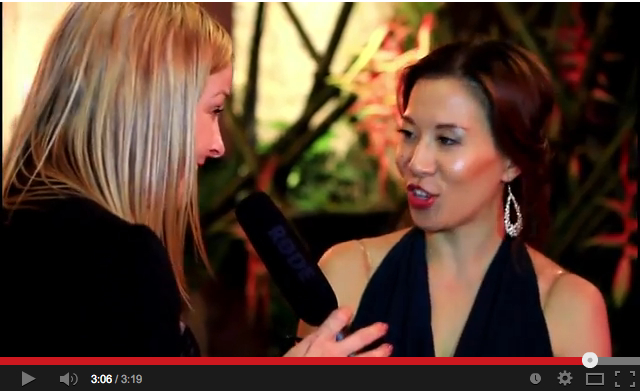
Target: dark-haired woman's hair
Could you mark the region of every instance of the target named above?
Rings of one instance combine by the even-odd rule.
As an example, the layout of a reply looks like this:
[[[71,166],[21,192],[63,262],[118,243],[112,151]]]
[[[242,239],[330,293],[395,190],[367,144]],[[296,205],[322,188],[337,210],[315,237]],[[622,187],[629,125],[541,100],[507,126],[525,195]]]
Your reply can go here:
[[[474,43],[465,42],[449,44],[436,49],[416,63],[406,68],[401,78],[398,91],[399,109],[404,112],[412,90],[418,80],[431,78],[454,77],[465,81],[473,93],[485,107],[495,143],[499,151],[509,158],[521,171],[520,175],[511,182],[511,188],[522,211],[524,226],[520,238],[535,247],[542,247],[546,238],[549,220],[549,190],[547,170],[549,148],[545,132],[547,122],[553,108],[554,100],[553,88],[547,71],[532,54],[519,47],[507,42],[494,40]]]

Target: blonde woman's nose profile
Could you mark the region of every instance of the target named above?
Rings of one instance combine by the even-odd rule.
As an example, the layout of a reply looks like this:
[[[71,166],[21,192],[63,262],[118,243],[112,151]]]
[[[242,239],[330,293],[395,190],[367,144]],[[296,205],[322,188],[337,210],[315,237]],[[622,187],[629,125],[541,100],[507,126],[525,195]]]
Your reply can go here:
[[[210,157],[214,158],[218,158],[222,157],[225,153],[225,148],[224,143],[221,138],[219,135],[209,150],[209,153]]]

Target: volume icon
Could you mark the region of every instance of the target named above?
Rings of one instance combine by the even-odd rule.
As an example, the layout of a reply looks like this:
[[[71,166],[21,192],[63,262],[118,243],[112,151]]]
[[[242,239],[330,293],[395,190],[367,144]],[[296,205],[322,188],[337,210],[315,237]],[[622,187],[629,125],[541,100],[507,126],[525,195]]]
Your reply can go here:
[[[60,383],[64,383],[67,386],[72,385],[76,385],[78,381],[78,376],[74,373],[67,373],[64,375],[60,376]]]

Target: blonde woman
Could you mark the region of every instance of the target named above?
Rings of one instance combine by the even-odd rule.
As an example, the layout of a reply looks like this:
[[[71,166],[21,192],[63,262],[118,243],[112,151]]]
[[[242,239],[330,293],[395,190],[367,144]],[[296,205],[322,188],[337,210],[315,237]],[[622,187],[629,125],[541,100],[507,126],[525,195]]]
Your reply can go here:
[[[6,315],[10,315],[0,348],[3,356],[177,356],[182,354],[180,318],[182,307],[189,300],[183,272],[183,253],[186,228],[190,227],[201,255],[205,257],[198,223],[196,169],[208,158],[217,158],[225,154],[217,120],[232,86],[232,52],[229,34],[194,3],[73,3],[50,39],[3,160],[3,248],[9,273]],[[349,356],[383,335],[387,327],[377,323],[337,343],[334,336],[349,321],[350,311],[342,308],[331,315],[321,328],[289,351],[288,356]],[[384,346],[363,355],[384,356],[391,352]]]

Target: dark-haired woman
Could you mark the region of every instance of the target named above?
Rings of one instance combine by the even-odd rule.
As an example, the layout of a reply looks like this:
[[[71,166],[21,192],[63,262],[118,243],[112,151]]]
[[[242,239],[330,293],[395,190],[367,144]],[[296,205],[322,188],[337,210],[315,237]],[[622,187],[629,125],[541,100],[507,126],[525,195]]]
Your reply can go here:
[[[397,166],[405,181],[413,227],[383,236],[341,243],[330,249],[321,260],[321,266],[337,294],[340,304],[357,308],[352,330],[376,322],[386,322],[390,328],[381,342],[392,344],[394,356],[538,357],[559,356],[580,356],[589,351],[601,356],[611,356],[610,336],[605,304],[599,291],[587,281],[566,271],[538,251],[545,234],[548,195],[545,168],[548,150],[543,128],[553,106],[553,93],[547,72],[531,54],[516,46],[501,41],[487,41],[482,43],[456,43],[441,47],[405,70],[401,80],[398,99],[403,121],[399,130],[402,135],[397,151]],[[301,323],[299,333],[306,336],[313,329]]]

